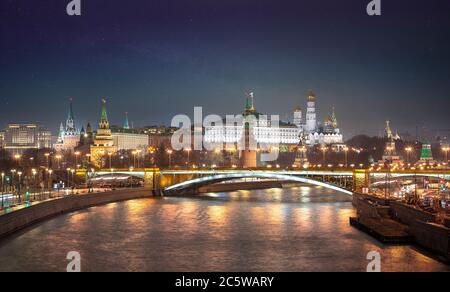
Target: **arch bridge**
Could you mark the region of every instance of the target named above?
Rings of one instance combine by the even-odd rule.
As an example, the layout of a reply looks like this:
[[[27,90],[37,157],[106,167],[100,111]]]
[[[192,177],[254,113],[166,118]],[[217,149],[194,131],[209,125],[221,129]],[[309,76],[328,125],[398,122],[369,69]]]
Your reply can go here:
[[[274,169],[241,169],[237,168],[231,169],[170,169],[147,168],[131,170],[127,169],[107,170],[100,170],[90,174],[96,176],[114,173],[128,174],[137,177],[143,178],[146,186],[156,191],[160,191],[166,194],[182,194],[195,193],[200,187],[226,181],[248,178],[257,178],[284,181],[304,183],[324,187],[351,195],[354,192],[363,192],[363,188],[369,188],[372,182],[387,176],[394,178],[425,177],[438,178],[446,180],[450,180],[450,170],[427,170],[413,171],[409,170],[393,171],[373,171],[366,169],[312,169],[296,170]]]

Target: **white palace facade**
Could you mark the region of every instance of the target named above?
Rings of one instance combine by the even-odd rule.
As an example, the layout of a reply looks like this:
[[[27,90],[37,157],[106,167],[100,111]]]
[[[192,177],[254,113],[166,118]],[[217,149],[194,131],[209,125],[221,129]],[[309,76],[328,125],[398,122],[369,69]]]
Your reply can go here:
[[[302,144],[307,146],[324,145],[339,145],[343,144],[343,136],[340,131],[334,111],[326,119],[322,127],[319,127],[316,114],[316,96],[311,91],[307,98],[307,110],[305,120],[303,120],[303,111],[299,108],[295,109],[292,122],[274,121],[270,121],[270,115],[264,116],[257,112],[254,105],[254,96],[252,92],[247,98],[245,112],[243,116],[246,121],[252,124],[253,137],[258,144],[263,144],[267,146],[274,145],[296,146]],[[237,125],[227,125],[224,121],[223,125],[214,125],[205,127],[204,143],[240,143],[244,130],[244,123]]]

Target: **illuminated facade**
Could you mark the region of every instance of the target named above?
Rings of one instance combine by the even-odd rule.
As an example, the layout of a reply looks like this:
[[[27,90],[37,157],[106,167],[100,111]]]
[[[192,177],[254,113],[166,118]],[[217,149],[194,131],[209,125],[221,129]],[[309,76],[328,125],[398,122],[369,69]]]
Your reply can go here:
[[[20,154],[27,150],[32,149],[39,149],[50,148],[52,147],[51,136],[51,132],[48,130],[37,124],[9,124],[7,128],[2,133],[1,137],[3,137],[2,146],[3,148],[11,153],[16,154]]]
[[[312,146],[320,144],[330,145],[343,143],[343,136],[340,132],[334,110],[331,116],[328,117],[322,129],[317,125],[316,114],[316,96],[311,92],[307,98],[307,106],[306,121],[303,121],[303,114],[301,108],[296,108],[294,111],[293,122],[273,121],[268,117],[264,118],[256,111],[253,93],[247,98],[246,107],[244,116],[253,116],[255,119],[250,119],[250,123],[252,123],[253,135],[257,144],[276,145],[283,145],[295,147],[302,141],[307,146]],[[205,134],[204,139],[205,143],[237,143],[241,141],[244,130],[244,125],[226,125],[224,121],[223,125],[214,125],[205,127]]]
[[[54,146],[56,151],[66,151],[73,152],[78,145],[80,141],[80,133],[77,129],[75,123],[74,115],[73,110],[72,99],[70,99],[68,118],[67,118],[65,126],[61,123],[57,142]]]
[[[95,135],[94,144],[90,146],[91,158],[91,162],[97,167],[102,167],[105,165],[105,161],[108,154],[113,154],[117,152],[117,148],[114,144],[114,142],[107,115],[106,103],[106,99],[102,99],[102,109],[101,118],[98,129]]]

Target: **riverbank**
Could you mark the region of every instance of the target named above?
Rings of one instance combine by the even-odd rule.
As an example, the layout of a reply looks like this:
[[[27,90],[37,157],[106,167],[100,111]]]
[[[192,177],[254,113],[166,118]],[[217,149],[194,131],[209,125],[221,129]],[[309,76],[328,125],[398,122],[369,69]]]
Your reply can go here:
[[[439,224],[436,214],[429,213],[415,206],[412,206],[396,200],[387,200],[368,195],[354,194],[353,203],[357,211],[357,217],[350,218],[350,224],[354,227],[367,233],[382,242],[388,244],[408,243],[415,244],[432,252],[444,258],[446,262],[450,261],[450,232],[449,217],[443,220],[444,224]]]
[[[78,195],[69,196],[47,201],[11,212],[0,216],[0,239],[20,230],[49,218],[62,214],[94,206],[115,202],[149,197],[154,196],[149,188],[139,188],[137,189],[124,189],[107,192]]]
[[[66,271],[68,251],[78,251],[81,256],[81,272],[180,272],[318,272],[322,271],[337,272],[366,272],[368,262],[367,253],[375,251],[380,253],[383,272],[449,272],[450,267],[414,247],[383,245],[348,225],[348,218],[356,215],[349,196],[324,188],[302,187],[294,188],[244,191],[188,197],[182,196],[159,199],[145,199],[131,200],[60,215],[33,226],[0,242],[0,271],[33,271],[37,272]]]

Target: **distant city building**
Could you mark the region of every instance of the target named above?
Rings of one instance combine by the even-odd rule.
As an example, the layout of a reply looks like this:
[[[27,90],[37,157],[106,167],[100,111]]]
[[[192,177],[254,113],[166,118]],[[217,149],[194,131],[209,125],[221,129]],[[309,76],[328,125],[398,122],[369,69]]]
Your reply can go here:
[[[156,148],[165,147],[170,147],[172,135],[179,129],[174,127],[160,126],[148,126],[141,129],[143,133],[148,135],[149,139],[149,146],[156,149]]]
[[[95,166],[100,167],[105,166],[104,162],[108,154],[113,154],[117,152],[117,147],[115,147],[114,142],[107,115],[106,103],[106,99],[102,99],[102,105],[101,118],[99,123],[99,127],[95,135],[93,145],[90,146],[91,161]]]
[[[4,146],[5,135],[5,131],[1,130],[3,131],[0,131],[0,148],[3,148]]]
[[[3,145],[2,147],[11,153],[16,154],[22,153],[27,150],[32,149],[37,149],[52,148],[52,136],[50,131],[44,128],[38,124],[9,124],[7,128],[0,135],[3,141],[1,144]]]
[[[68,115],[65,126],[61,123],[58,137],[57,142],[54,146],[56,151],[68,151],[73,152],[78,145],[80,141],[80,131],[78,131],[75,125],[75,120],[73,110],[72,99],[70,99],[69,110]]]

